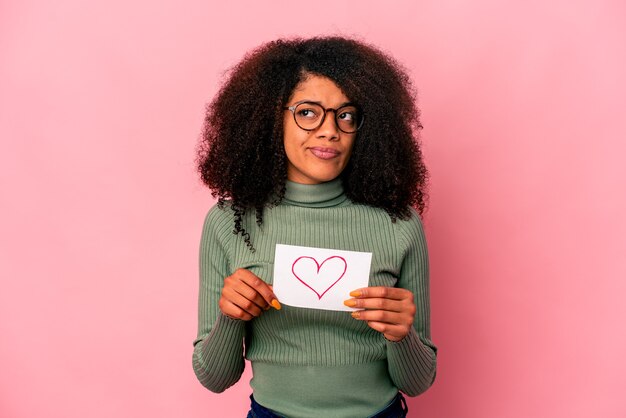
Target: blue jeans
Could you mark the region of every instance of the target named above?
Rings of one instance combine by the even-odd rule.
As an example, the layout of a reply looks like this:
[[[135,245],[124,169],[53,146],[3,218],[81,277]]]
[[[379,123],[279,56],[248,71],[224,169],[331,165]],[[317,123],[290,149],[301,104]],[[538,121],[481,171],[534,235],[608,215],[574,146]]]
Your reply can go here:
[[[406,401],[402,394],[399,392],[389,405],[382,410],[367,418],[406,418],[408,411]],[[264,407],[256,402],[253,396],[250,396],[251,402],[251,408],[246,418],[286,418],[283,416],[277,414],[271,410]]]

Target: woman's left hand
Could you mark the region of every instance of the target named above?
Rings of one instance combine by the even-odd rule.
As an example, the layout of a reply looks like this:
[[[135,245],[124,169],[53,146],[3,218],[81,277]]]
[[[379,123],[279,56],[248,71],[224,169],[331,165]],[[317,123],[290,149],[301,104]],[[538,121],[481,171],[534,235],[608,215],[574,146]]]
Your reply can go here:
[[[368,287],[355,290],[349,294],[354,298],[344,301],[344,305],[361,310],[352,312],[352,316],[356,319],[366,321],[369,327],[382,333],[386,339],[397,342],[403,339],[409,332],[413,323],[416,310],[412,292],[406,289],[390,287]]]

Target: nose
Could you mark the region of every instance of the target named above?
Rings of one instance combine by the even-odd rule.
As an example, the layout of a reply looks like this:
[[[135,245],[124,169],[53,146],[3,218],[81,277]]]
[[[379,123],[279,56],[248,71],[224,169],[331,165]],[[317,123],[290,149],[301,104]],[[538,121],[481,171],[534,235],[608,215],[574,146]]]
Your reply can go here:
[[[326,111],[325,117],[322,124],[318,128],[316,132],[316,137],[321,138],[319,139],[335,140],[335,141],[339,139],[339,130],[336,124],[334,110],[332,109]]]

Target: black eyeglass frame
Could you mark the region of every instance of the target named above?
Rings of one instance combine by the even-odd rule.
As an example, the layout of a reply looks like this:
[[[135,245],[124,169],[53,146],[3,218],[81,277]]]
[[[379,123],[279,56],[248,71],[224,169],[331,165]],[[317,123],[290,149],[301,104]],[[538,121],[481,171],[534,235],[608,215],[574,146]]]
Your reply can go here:
[[[312,102],[307,100],[303,100],[296,103],[291,106],[287,106],[282,109],[286,110],[290,110],[294,118],[294,121],[299,128],[308,131],[312,131],[319,128],[324,123],[326,115],[328,111],[333,111],[335,123],[338,129],[343,132],[348,134],[355,133],[362,127],[364,120],[364,115],[361,108],[357,105],[353,103],[347,103],[336,109],[332,108],[324,108],[320,103]],[[321,108],[324,112],[322,117],[318,125],[314,128],[309,128],[311,129],[304,128],[298,123],[295,112],[296,108],[303,104],[309,104],[317,106]],[[352,107],[356,108],[359,113],[359,118],[358,125],[354,131],[346,131],[341,128],[337,119],[337,117],[340,113],[338,111],[346,107]]]

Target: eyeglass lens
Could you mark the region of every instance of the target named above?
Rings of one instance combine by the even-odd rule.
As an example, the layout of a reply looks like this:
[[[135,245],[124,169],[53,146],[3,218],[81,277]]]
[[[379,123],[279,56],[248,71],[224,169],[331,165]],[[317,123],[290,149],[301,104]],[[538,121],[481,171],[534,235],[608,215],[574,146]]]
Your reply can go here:
[[[294,113],[296,122],[302,129],[311,130],[318,128],[323,121],[325,112],[323,107],[314,103],[302,103],[296,106]],[[357,131],[360,126],[360,120],[361,116],[357,107],[349,105],[340,108],[333,112],[336,123],[340,130],[347,133],[352,133]]]

